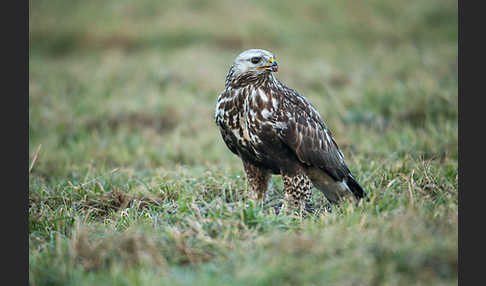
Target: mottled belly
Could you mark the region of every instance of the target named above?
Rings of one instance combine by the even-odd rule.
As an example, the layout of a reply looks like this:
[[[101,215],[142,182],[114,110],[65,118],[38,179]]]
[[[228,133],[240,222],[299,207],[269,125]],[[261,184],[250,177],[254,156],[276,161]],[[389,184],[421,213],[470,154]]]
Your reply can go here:
[[[260,166],[271,170],[275,174],[280,174],[280,170],[285,166],[294,165],[298,160],[294,153],[280,140],[275,131],[270,125],[264,125],[254,131],[250,130],[249,135],[250,141],[243,140],[244,144],[240,146],[243,159],[247,160],[258,166]],[[251,139],[253,138],[258,138],[257,140]]]

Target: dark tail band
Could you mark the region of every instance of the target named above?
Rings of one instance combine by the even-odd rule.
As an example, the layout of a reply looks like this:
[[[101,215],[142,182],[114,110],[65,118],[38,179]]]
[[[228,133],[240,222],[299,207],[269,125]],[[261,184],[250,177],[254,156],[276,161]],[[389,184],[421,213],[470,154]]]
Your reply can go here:
[[[359,184],[354,178],[351,174],[347,176],[346,181],[347,184],[352,193],[353,193],[358,200],[364,197],[366,197],[366,194],[362,188]]]

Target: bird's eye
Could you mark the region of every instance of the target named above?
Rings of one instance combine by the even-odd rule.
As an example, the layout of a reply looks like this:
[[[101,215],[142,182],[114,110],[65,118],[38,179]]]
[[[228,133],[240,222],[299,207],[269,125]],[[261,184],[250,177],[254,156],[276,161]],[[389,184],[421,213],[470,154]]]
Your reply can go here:
[[[253,57],[249,60],[254,64],[257,64],[261,59],[261,57]]]

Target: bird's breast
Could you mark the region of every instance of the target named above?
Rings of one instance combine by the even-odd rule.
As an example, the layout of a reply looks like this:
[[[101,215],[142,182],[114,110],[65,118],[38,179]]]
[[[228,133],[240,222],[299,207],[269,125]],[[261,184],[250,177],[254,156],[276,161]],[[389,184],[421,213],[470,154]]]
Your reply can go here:
[[[219,97],[216,109],[215,116],[218,125],[230,131],[234,136],[237,145],[242,148],[249,148],[258,153],[256,149],[258,145],[263,143],[264,139],[268,136],[268,130],[275,122],[274,118],[279,106],[276,96],[268,89],[260,88],[255,88],[251,86],[228,91],[224,95]]]

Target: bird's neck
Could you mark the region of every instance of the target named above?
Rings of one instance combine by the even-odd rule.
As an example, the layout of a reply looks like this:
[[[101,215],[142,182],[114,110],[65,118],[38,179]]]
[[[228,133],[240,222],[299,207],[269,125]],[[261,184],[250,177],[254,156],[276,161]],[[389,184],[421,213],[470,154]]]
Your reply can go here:
[[[263,86],[272,82],[276,81],[276,77],[270,72],[257,73],[249,72],[236,75],[234,70],[231,68],[226,78],[226,82],[225,87],[238,88],[244,87],[250,85],[257,87]]]

